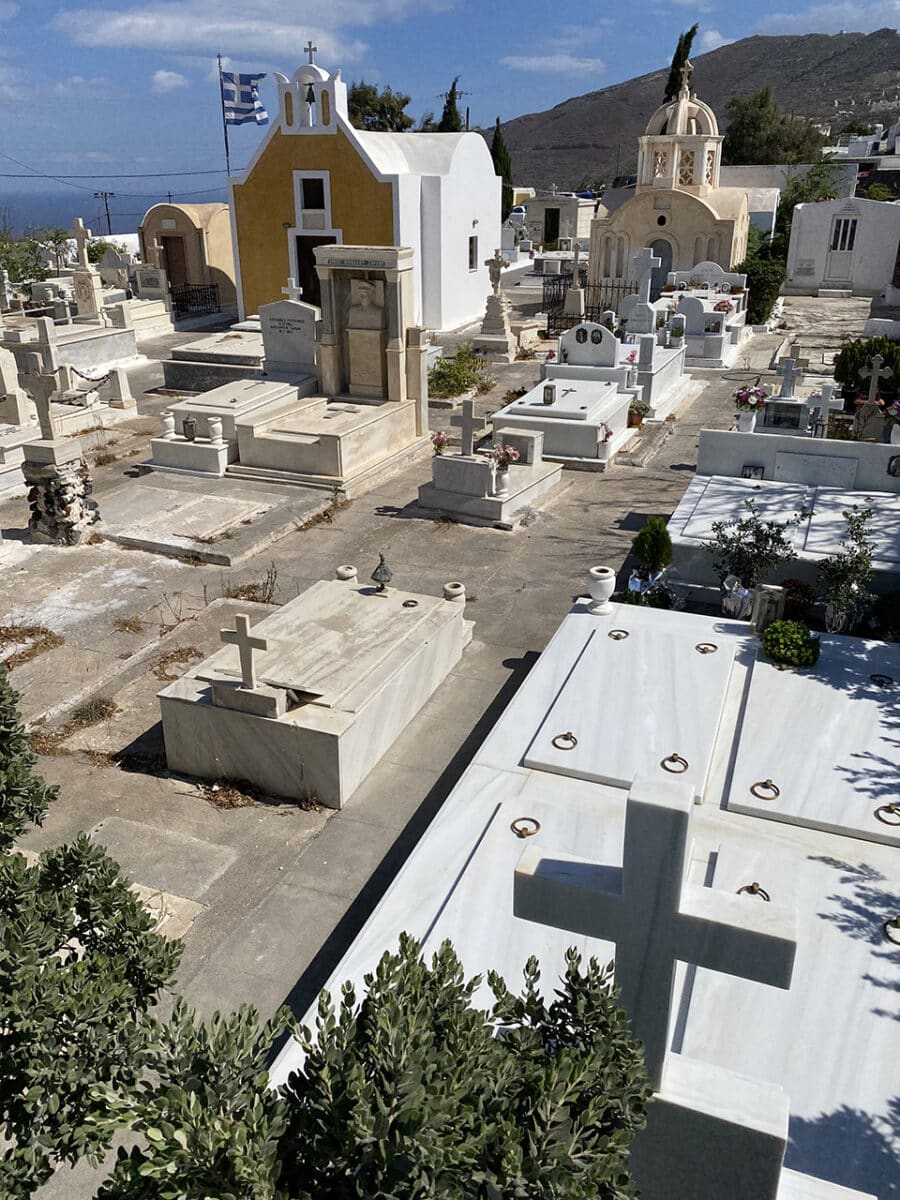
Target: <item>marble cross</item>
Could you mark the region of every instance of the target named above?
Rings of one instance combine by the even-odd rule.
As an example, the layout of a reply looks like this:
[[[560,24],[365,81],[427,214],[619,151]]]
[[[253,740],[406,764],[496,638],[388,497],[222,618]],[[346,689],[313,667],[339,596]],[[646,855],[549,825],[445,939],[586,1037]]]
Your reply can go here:
[[[776,368],[776,374],[782,377],[782,382],[779,394],[780,398],[794,398],[794,390],[795,382],[799,382],[803,376],[802,368],[797,360],[789,357],[780,360]]]
[[[59,381],[56,374],[43,373],[29,377],[28,388],[36,408],[40,427],[41,439],[51,441],[57,438],[58,432],[55,420],[51,412],[51,398],[59,389]]]
[[[653,270],[661,265],[661,259],[655,256],[650,247],[645,247],[631,259],[640,276],[640,284],[639,295],[641,303],[649,303],[652,283],[652,276]]]
[[[474,436],[476,432],[483,431],[486,427],[486,422],[484,418],[476,417],[474,413],[474,402],[471,398],[462,402],[462,415],[450,417],[450,425],[461,429],[462,439],[461,456],[472,456],[474,452]]]
[[[283,295],[287,296],[292,301],[299,301],[303,293],[303,289],[299,287],[293,277],[289,277],[287,287],[281,289]]]
[[[85,228],[82,217],[78,217],[73,220],[72,231],[73,237],[76,242],[78,262],[80,267],[88,269],[90,265],[87,250],[88,242],[92,235],[91,230]]]
[[[880,354],[875,354],[868,368],[861,368],[859,373],[862,378],[869,378],[870,382],[867,400],[869,404],[876,405],[879,391],[879,380],[892,378],[893,373],[892,369],[883,365],[884,361]]]
[[[314,65],[314,54],[318,51],[318,47],[314,45],[310,39],[307,43],[303,50],[308,54],[308,61],[309,65]]]
[[[643,1044],[646,1066],[655,1091],[660,1086],[667,1047],[677,961],[785,989],[790,988],[796,948],[796,911],[746,895],[724,892],[685,881],[693,788],[677,781],[637,778],[633,783],[627,799],[622,867],[599,865],[532,847],[523,854],[515,870],[514,913],[516,917],[616,943],[615,981],[635,1035]]]
[[[150,265],[160,270],[162,269],[162,260],[163,246],[155,237],[149,248],[150,260]]]
[[[221,640],[226,643],[237,645],[239,651],[243,690],[255,690],[257,686],[254,658],[254,650],[265,651],[269,648],[267,638],[251,637],[249,618],[243,614],[237,614],[235,618],[235,630],[225,629],[220,631]]]

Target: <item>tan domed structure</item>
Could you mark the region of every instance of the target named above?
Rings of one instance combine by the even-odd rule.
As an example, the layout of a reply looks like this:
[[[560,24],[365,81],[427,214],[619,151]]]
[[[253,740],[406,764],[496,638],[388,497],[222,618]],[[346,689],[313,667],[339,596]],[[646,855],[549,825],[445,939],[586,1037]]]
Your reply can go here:
[[[634,189],[616,189],[605,194],[591,228],[589,282],[630,279],[632,257],[647,245],[662,262],[654,273],[652,294],[657,295],[669,271],[689,269],[700,262],[715,262],[728,271],[745,258],[750,220],[746,189],[719,187],[722,138],[713,110],[690,92],[691,66],[686,67],[679,96],[656,109],[639,141],[637,180]]]

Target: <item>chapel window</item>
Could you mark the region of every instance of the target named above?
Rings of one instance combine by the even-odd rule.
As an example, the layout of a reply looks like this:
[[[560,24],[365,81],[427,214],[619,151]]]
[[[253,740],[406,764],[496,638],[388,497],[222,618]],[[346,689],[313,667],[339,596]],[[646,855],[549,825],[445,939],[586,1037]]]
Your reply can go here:
[[[468,240],[468,268],[471,273],[478,269],[478,240],[477,236],[470,236]]]
[[[678,181],[681,186],[688,186],[693,185],[695,164],[695,154],[694,150],[688,149],[683,149],[680,156]]]
[[[302,203],[303,209],[323,210],[325,206],[325,188],[324,179],[312,177],[302,179]]]
[[[831,251],[852,251],[854,247],[858,219],[854,217],[848,218],[836,218],[834,225],[831,246]]]

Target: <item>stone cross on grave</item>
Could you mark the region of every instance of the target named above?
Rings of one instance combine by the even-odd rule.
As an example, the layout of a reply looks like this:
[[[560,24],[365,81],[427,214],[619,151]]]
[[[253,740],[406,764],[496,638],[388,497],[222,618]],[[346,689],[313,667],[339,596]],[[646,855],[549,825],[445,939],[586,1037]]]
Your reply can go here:
[[[292,301],[299,301],[303,293],[303,289],[299,287],[293,277],[289,277],[287,287],[281,289],[283,295],[287,296]]]
[[[515,870],[514,915],[523,919],[616,943],[615,980],[636,1037],[643,1043],[647,1069],[654,1090],[659,1090],[667,1047],[677,961],[786,989],[790,988],[796,947],[796,912],[745,895],[723,892],[685,881],[693,787],[676,781],[636,778],[627,799],[622,867],[602,866],[535,848],[525,851]]]
[[[498,247],[491,259],[485,260],[485,265],[488,267],[490,280],[494,295],[499,295],[502,274],[502,270],[510,265],[503,257],[502,251]]]
[[[88,269],[90,265],[87,250],[88,242],[92,235],[91,230],[85,228],[82,218],[78,217],[73,220],[72,231],[73,237],[76,242],[78,263],[81,268]]]
[[[34,402],[37,412],[42,440],[53,441],[59,435],[55,420],[51,413],[51,398],[59,389],[59,381],[57,373],[42,373],[30,376],[28,382],[28,389]]]
[[[877,401],[880,379],[890,379],[894,373],[890,367],[885,367],[883,358],[879,353],[872,358],[869,368],[861,368],[859,372],[861,377],[870,379],[867,403],[871,405],[877,405]]]
[[[314,65],[314,54],[318,51],[318,47],[314,45],[310,39],[307,43],[303,50],[308,54],[308,61],[309,65]]]
[[[474,411],[474,402],[471,398],[462,402],[462,415],[450,417],[450,425],[461,429],[462,439],[461,456],[472,456],[474,452],[474,436],[476,432],[483,431],[486,427],[486,422],[484,418],[476,417]]]
[[[220,631],[221,640],[228,644],[237,645],[239,651],[242,681],[241,687],[246,690],[253,691],[257,689],[257,682],[255,670],[254,650],[267,651],[269,643],[266,638],[251,637],[249,617],[239,613],[235,617],[235,630],[225,629]]]
[[[804,360],[797,360],[790,357],[779,360],[776,369],[776,374],[782,377],[782,381],[779,398],[794,398],[794,391],[795,383],[799,383],[803,377],[803,368],[809,364]]]
[[[652,276],[653,270],[661,265],[661,259],[655,256],[650,247],[644,247],[632,260],[640,275],[639,299],[641,303],[649,304],[652,284]]]

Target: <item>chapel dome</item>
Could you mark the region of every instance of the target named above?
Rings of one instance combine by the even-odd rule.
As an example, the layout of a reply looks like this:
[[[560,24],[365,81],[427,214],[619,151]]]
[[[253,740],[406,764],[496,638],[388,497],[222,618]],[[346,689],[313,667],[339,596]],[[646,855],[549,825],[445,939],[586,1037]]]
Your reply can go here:
[[[646,128],[646,135],[691,135],[719,137],[719,132],[716,117],[710,106],[701,101],[690,92],[689,74],[685,71],[680,92],[676,98],[660,106],[653,114]]]

